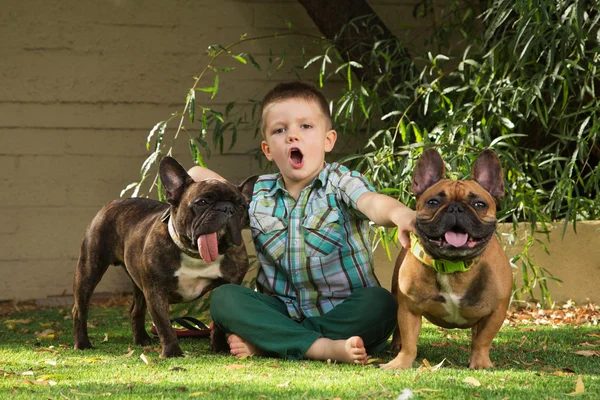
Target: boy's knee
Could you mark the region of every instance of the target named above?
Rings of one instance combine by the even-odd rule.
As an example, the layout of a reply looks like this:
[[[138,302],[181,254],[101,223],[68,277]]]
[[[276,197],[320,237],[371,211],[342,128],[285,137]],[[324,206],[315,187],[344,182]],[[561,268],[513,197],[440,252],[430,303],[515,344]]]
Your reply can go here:
[[[235,304],[238,302],[237,298],[244,288],[241,286],[233,284],[224,284],[213,290],[210,302],[210,312],[213,320],[220,320],[234,309],[235,309]]]
[[[363,293],[360,294],[365,298],[360,302],[366,310],[373,315],[378,315],[377,318],[385,317],[389,315],[395,317],[397,313],[397,302],[393,295],[386,289],[381,287],[370,287],[362,289]]]

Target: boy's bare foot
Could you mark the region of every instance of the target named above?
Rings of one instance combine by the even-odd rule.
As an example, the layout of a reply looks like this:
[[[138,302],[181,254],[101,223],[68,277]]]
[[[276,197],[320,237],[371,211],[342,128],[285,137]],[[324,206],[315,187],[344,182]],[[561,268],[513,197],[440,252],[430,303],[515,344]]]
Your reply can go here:
[[[367,354],[362,337],[354,336],[344,340],[335,340],[324,338],[320,338],[316,340],[306,353],[304,357],[311,359],[324,361],[329,360],[347,363],[360,364],[365,364],[367,361]]]
[[[243,358],[254,355],[260,355],[260,351],[255,347],[251,344],[247,342],[239,336],[232,333],[227,339],[230,347],[230,353],[238,358]]]

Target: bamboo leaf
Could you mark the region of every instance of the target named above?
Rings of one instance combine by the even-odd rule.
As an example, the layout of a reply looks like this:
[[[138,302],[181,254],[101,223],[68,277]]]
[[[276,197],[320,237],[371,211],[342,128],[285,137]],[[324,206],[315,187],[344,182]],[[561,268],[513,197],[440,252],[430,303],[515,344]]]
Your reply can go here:
[[[189,113],[189,118],[191,123],[194,123],[195,115],[195,90],[191,89],[188,93],[188,96],[187,103],[189,103],[189,109],[188,107]]]
[[[255,60],[251,54],[247,54],[248,57],[251,63],[258,71],[262,71],[262,70],[260,66]]]
[[[242,54],[237,54],[239,55],[232,55],[233,58],[243,64],[246,65],[247,63],[246,59],[244,58]]]
[[[219,74],[215,75],[214,90],[212,93],[211,99],[214,99],[218,91],[219,87]]]

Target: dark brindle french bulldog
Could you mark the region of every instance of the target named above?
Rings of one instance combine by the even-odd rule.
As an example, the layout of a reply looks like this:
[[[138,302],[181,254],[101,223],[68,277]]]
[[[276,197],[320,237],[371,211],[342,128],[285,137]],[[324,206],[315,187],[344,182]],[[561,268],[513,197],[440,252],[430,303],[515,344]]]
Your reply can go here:
[[[145,317],[147,307],[157,330],[162,348],[161,357],[183,356],[169,317],[169,304],[195,300],[217,286],[228,282],[241,284],[249,264],[241,233],[248,220],[247,210],[256,177],[249,178],[238,187],[230,183],[214,179],[195,182],[173,158],[166,157],[160,163],[159,172],[169,205],[149,199],[136,198],[113,201],[100,210],[87,229],[82,242],[79,260],[74,280],[74,299],[73,316],[75,349],[92,349],[87,330],[87,323],[90,298],[95,288],[110,265],[123,265],[133,284],[133,302],[130,309],[134,343],[147,346],[151,340],[145,329]],[[227,350],[224,332],[215,327],[211,335],[211,344],[214,351]]]
[[[411,367],[417,353],[417,343],[423,316],[436,325],[446,328],[472,328],[472,350],[469,365],[471,369],[482,369],[492,367],[489,352],[493,339],[503,324],[510,299],[512,284],[512,274],[509,261],[495,234],[497,202],[503,196],[504,187],[501,163],[493,151],[487,150],[480,154],[472,169],[472,180],[453,181],[445,179],[444,163],[437,150],[429,149],[424,152],[416,165],[411,188],[417,199],[416,235],[411,242],[411,250],[401,252],[395,267],[392,290],[398,301],[398,318],[399,330],[394,335],[392,346],[402,349],[395,359],[381,367],[387,369],[405,369]]]

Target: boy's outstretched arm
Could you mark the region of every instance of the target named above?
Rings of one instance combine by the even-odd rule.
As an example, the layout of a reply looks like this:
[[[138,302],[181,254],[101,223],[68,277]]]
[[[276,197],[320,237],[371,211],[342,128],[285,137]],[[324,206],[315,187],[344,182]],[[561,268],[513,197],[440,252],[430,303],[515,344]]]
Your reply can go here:
[[[376,224],[387,227],[398,227],[398,238],[402,246],[408,249],[410,246],[410,238],[409,233],[413,231],[416,217],[415,211],[411,209],[397,200],[386,195],[373,192],[368,192],[359,197],[356,208]]]

